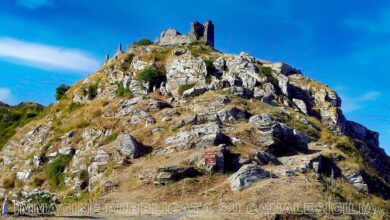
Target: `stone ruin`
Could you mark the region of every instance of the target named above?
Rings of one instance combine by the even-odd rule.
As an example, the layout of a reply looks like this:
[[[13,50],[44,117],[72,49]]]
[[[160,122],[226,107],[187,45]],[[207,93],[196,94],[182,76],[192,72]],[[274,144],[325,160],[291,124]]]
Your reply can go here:
[[[180,34],[177,30],[173,29],[167,29],[162,32],[159,39],[158,37],[154,42],[158,45],[182,45],[191,43],[197,41],[205,42],[204,43],[209,46],[214,47],[214,25],[211,20],[205,20],[207,21],[203,24],[197,21],[191,23],[191,28],[189,34]]]

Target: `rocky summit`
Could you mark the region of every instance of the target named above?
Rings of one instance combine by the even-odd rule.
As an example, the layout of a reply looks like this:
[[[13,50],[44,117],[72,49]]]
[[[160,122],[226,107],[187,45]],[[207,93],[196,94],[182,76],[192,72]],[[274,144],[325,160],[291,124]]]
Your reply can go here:
[[[8,138],[0,152],[0,198],[7,197],[14,205],[38,202],[54,202],[64,204],[90,201],[104,204],[124,202],[162,204],[166,202],[180,204],[198,203],[199,207],[208,206],[213,210],[234,204],[241,208],[224,212],[248,213],[247,206],[270,203],[298,204],[292,212],[297,214],[305,204],[333,203],[370,204],[375,208],[367,215],[355,214],[360,220],[375,216],[384,216],[390,211],[390,159],[379,145],[378,133],[345,118],[340,108],[342,101],[336,92],[327,86],[305,76],[300,70],[282,62],[271,62],[256,58],[244,52],[237,55],[223,53],[214,48],[214,25],[210,20],[204,23],[192,22],[189,34],[181,34],[173,29],[166,29],[154,43],[144,40],[132,44],[124,50],[120,47],[115,55],[94,73],[69,88],[58,103],[50,105],[37,117],[17,129],[14,135]],[[269,219],[286,216],[289,210],[282,209],[277,212],[250,212],[252,217]],[[314,218],[338,215],[331,212],[306,214]],[[213,163],[205,162],[205,152],[213,152]],[[180,209],[171,218],[190,214]]]

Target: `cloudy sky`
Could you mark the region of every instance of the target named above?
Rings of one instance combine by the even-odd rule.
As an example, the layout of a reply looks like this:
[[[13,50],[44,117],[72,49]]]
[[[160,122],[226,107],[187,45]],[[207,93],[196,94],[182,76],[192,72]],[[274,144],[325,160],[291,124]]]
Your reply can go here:
[[[216,48],[226,53],[238,53],[245,50],[256,57],[273,61],[284,61],[302,70],[305,74],[334,88],[342,98],[344,111],[348,119],[355,120],[381,133],[381,145],[390,153],[390,79],[388,68],[390,48],[390,2],[378,0],[369,2],[357,0],[340,1],[328,0],[273,0],[241,1],[218,0],[212,2],[203,0],[189,1],[149,1],[145,4],[141,1],[120,0],[112,1],[96,0],[92,2],[85,0],[1,0],[0,5],[0,101],[15,104],[22,101],[35,101],[46,105],[54,101],[54,91],[56,86],[62,83],[72,84],[95,70],[103,61],[106,53],[113,54],[119,43],[128,44],[138,39],[146,37],[152,39],[158,36],[161,30],[171,26],[182,32],[188,32],[190,21],[212,19],[216,26]]]

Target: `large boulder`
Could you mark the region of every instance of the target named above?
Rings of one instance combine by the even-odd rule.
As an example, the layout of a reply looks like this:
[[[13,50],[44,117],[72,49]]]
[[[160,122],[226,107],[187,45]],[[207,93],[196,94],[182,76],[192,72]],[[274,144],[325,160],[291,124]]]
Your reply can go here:
[[[142,146],[135,138],[130,135],[126,133],[123,133],[118,136],[118,142],[117,149],[121,155],[128,159],[133,159],[139,157],[141,152]]]
[[[257,181],[265,178],[269,178],[271,176],[269,172],[262,169],[259,165],[253,164],[246,164],[241,167],[238,171],[231,176],[230,176],[228,180],[233,191],[239,191],[250,186],[252,184]]]
[[[368,187],[363,178],[358,172],[351,172],[344,174],[344,176],[350,184],[361,192],[367,193],[368,191]]]

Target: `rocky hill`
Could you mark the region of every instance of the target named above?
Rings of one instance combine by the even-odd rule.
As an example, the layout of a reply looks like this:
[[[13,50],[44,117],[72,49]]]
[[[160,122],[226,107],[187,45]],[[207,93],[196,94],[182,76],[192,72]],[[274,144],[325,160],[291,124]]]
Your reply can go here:
[[[297,69],[281,62],[270,62],[255,58],[244,52],[238,55],[224,54],[214,48],[214,25],[208,20],[205,25],[196,22],[192,24],[190,34],[184,35],[170,29],[152,44],[145,40],[134,43],[123,52],[120,47],[116,54],[94,73],[71,87],[59,102],[48,107],[41,116],[18,130],[0,152],[0,197],[8,196],[16,205],[38,202],[41,197],[49,198],[59,203],[71,203],[90,200],[102,203],[125,202],[162,204],[168,202],[209,204],[213,209],[225,204],[237,204],[242,208],[252,204],[273,203],[296,203],[300,206],[292,211],[297,214],[306,203],[347,202],[352,204],[369,203],[374,205],[376,211],[358,218],[376,217],[380,219],[389,212],[390,184],[390,159],[379,145],[378,138],[379,134],[345,118],[340,108],[341,100],[334,90],[305,76]],[[216,165],[206,165],[204,158],[206,150],[216,152]],[[255,212],[252,216],[274,218],[273,214]],[[321,213],[313,216],[334,215]],[[245,208],[238,211],[248,214]],[[225,210],[233,213],[238,210]]]

